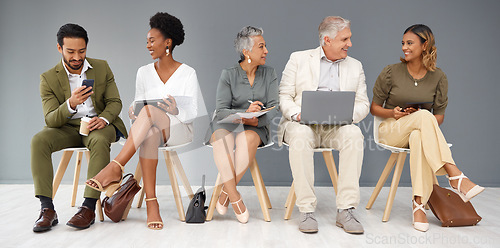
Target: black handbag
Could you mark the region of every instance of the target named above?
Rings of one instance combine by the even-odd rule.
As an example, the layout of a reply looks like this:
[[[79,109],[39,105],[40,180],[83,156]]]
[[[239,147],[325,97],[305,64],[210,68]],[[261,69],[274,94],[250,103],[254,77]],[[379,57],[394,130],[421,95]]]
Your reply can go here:
[[[202,178],[202,185],[197,191],[194,195],[189,204],[186,215],[186,223],[204,223],[206,218],[206,209],[209,207],[205,207],[205,205],[206,195],[204,186],[205,184],[205,175],[203,175]]]

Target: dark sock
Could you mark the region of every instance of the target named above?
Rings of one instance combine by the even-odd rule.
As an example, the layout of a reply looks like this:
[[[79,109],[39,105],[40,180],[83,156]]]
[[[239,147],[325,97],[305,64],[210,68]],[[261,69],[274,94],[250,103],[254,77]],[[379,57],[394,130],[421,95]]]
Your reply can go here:
[[[53,203],[52,198],[44,196],[40,196],[42,195],[38,196],[35,196],[39,198],[41,203],[41,207],[42,209],[47,208],[54,210],[55,210]]]
[[[84,198],[84,203],[83,201],[82,206],[85,206],[89,208],[89,209],[94,211],[96,208],[97,199],[91,198]]]

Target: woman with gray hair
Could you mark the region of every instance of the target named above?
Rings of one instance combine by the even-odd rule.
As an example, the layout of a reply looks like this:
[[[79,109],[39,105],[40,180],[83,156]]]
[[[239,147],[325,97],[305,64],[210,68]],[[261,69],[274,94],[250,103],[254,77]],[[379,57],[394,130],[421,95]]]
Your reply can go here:
[[[205,138],[205,142],[213,146],[214,159],[223,181],[223,188],[216,204],[217,211],[222,215],[226,213],[230,202],[239,222],[246,223],[249,218],[249,214],[236,187],[249,166],[255,155],[258,147],[267,144],[270,139],[269,134],[269,125],[272,119],[278,112],[278,83],[276,74],[274,69],[265,65],[268,52],[261,28],[246,26],[238,33],[235,42],[235,47],[240,57],[239,63],[223,70],[217,87],[216,106],[216,112]],[[250,112],[257,112],[265,109],[272,109],[259,117],[237,119],[231,123],[218,123],[233,113]]]

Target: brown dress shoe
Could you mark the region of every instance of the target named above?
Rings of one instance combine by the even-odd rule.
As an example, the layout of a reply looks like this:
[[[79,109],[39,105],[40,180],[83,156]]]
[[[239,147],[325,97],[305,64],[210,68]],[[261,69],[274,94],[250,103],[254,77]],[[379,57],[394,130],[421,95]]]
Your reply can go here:
[[[54,210],[47,208],[43,208],[40,212],[39,218],[38,218],[33,227],[33,231],[36,232],[41,232],[45,231],[50,230],[52,226],[54,226],[58,224],[58,220],[56,212]]]
[[[67,223],[67,225],[76,228],[81,229],[85,229],[89,227],[95,222],[95,211],[92,210],[85,206],[81,206],[78,211]]]

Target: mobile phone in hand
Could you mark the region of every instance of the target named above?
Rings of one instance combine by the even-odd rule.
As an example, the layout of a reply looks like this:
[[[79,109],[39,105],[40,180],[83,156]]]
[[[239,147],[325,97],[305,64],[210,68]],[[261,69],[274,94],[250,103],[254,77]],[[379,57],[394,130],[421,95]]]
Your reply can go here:
[[[94,79],[85,79],[84,81],[83,79],[82,86],[86,86],[87,87],[84,89],[83,90],[87,89],[86,88],[91,87],[93,88],[94,84]]]

